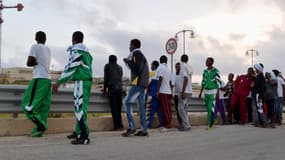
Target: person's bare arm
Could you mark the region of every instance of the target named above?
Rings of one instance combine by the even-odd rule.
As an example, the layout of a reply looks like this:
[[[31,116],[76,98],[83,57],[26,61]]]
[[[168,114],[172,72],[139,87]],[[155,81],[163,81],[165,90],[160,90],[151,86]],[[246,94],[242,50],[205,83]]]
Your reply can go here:
[[[29,68],[30,67],[34,66],[38,64],[35,58],[36,57],[30,56],[29,55],[26,63],[26,64]]]
[[[200,94],[199,92],[198,98],[201,98],[202,97],[202,93],[204,89],[204,87],[201,87]]]
[[[163,77],[160,76],[158,80],[157,91],[157,96],[158,96],[160,92],[159,93],[160,89],[162,83]]]
[[[186,87],[188,83],[188,77],[184,77],[183,80],[183,85],[181,94],[181,98],[184,99],[185,99],[186,95],[185,97],[185,93]]]

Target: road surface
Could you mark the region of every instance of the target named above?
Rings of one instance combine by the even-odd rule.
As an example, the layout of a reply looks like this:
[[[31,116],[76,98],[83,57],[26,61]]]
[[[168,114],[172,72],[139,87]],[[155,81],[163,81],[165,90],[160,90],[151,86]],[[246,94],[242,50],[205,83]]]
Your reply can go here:
[[[88,145],[74,146],[70,144],[70,140],[65,138],[67,134],[46,135],[41,138],[32,138],[24,136],[14,137],[0,137],[0,160],[285,160],[285,125],[281,126],[275,129],[256,128],[251,125],[239,126],[241,125],[227,125],[225,126],[217,126],[208,132],[204,126],[193,127],[191,131],[181,132],[175,129],[165,132],[161,132],[157,129],[150,130],[150,137],[121,137],[121,132],[96,132],[91,134],[91,143]]]

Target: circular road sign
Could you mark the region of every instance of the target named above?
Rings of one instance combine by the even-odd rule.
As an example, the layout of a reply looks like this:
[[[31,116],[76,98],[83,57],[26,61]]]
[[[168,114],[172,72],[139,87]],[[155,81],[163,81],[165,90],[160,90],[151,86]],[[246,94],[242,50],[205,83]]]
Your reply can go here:
[[[173,54],[174,54],[177,48],[177,42],[175,38],[172,38],[168,39],[168,40],[165,47],[167,53],[172,55]]]

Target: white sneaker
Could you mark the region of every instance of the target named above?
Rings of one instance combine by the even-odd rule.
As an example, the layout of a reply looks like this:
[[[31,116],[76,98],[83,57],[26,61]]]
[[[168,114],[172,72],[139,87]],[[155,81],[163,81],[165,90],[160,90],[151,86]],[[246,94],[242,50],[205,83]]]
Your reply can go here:
[[[160,132],[167,132],[168,130],[168,129],[164,127],[160,127]]]

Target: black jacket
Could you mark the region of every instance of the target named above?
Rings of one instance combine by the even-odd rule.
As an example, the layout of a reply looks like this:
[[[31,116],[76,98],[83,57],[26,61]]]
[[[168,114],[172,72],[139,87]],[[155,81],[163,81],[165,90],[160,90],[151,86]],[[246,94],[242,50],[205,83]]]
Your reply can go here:
[[[256,94],[254,95],[259,94],[263,100],[264,97],[265,91],[265,78],[263,74],[264,73],[261,73],[259,74],[255,77],[254,82],[253,93]]]
[[[104,88],[106,91],[106,88],[112,89],[115,88],[122,88],[122,78],[123,74],[122,67],[116,63],[109,63],[105,65],[104,70]]]
[[[127,65],[128,65],[131,71],[131,81],[132,81],[137,78],[138,78],[138,83],[136,85],[144,87],[147,87],[149,83],[149,69],[147,60],[140,50],[135,50],[137,51],[134,51],[130,61],[128,61]]]

